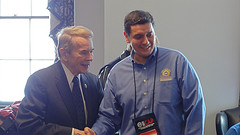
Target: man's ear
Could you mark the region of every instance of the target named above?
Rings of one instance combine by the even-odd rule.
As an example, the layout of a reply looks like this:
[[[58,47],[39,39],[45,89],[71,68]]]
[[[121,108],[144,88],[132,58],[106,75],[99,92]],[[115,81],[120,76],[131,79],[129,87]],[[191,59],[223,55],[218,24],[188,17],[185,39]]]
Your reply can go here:
[[[130,43],[130,37],[126,34],[128,33],[124,32],[125,39],[127,43]]]
[[[61,48],[60,47],[59,52],[61,56],[61,59],[64,60],[66,60],[68,54],[65,49]]]

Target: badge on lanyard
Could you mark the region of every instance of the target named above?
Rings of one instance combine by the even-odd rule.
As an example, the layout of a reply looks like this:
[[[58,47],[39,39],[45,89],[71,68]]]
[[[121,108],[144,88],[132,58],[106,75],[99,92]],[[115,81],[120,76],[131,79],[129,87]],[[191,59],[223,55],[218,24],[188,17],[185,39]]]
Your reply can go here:
[[[160,133],[160,129],[159,129],[157,121],[155,116],[154,113],[150,113],[140,117],[138,117],[132,120],[136,130],[137,135],[161,135]]]

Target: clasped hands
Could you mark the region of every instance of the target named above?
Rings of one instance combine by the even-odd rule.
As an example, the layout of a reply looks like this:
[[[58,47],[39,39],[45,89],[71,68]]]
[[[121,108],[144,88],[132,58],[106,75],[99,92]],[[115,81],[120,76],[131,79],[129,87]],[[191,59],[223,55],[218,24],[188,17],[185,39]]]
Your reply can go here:
[[[74,135],[96,135],[96,134],[93,130],[88,127],[86,127],[85,126],[84,131],[76,129],[74,129]]]

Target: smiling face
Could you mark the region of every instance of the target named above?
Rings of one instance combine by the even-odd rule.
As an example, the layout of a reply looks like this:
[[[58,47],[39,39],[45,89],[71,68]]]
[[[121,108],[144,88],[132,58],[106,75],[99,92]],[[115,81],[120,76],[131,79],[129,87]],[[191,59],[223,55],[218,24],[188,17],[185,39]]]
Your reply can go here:
[[[91,62],[93,59],[93,43],[91,38],[75,37],[73,37],[72,40],[73,45],[72,50],[73,51],[69,52],[63,48],[60,48],[61,58],[62,63],[70,70],[73,75],[77,75],[81,73],[87,73]]]
[[[126,42],[131,44],[133,49],[134,49],[135,54],[134,55],[134,60],[141,64],[145,64],[145,63],[148,58],[152,53],[154,49],[154,47],[156,43],[156,37],[154,29],[151,23],[147,23],[145,24],[139,24],[131,26],[131,31],[129,35],[128,35],[124,32],[125,37],[126,41]]]

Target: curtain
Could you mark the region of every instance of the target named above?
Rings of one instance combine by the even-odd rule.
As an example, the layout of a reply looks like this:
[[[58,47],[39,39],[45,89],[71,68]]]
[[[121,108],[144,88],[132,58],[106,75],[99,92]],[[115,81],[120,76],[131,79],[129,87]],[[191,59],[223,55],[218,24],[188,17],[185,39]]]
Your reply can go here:
[[[49,35],[53,40],[55,44],[56,46],[57,44],[57,36],[56,34],[63,28],[69,26],[73,26],[74,24],[74,0],[49,0],[48,2],[48,6],[47,8],[50,12],[50,33]]]

